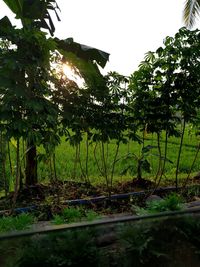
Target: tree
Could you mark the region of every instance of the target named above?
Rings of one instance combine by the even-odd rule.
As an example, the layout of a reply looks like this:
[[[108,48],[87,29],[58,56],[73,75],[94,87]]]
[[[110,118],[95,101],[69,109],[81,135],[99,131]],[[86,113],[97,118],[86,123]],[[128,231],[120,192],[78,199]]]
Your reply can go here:
[[[10,46],[6,53],[0,53],[1,62],[0,75],[0,79],[1,85],[0,89],[1,103],[0,111],[1,129],[6,132],[7,139],[14,137],[17,141],[18,146],[17,151],[17,162],[19,163],[19,141],[21,137],[27,142],[25,180],[26,185],[31,185],[37,183],[37,145],[44,145],[52,142],[56,145],[59,141],[59,136],[57,131],[59,112],[59,107],[51,101],[52,94],[56,84],[52,84],[52,76],[53,76],[51,64],[53,60],[53,56],[56,51],[61,55],[63,62],[68,61],[76,66],[77,69],[87,82],[94,81],[98,81],[99,85],[98,90],[104,87],[103,79],[97,65],[104,67],[108,59],[109,54],[94,48],[75,43],[72,38],[62,40],[48,36],[46,30],[53,36],[55,28],[51,17],[49,11],[54,11],[58,20],[60,19],[57,13],[59,8],[55,0],[3,0],[16,15],[16,18],[21,20],[22,25],[22,29],[17,29],[11,23],[8,17],[5,17],[0,20],[0,38],[9,42]],[[17,187],[19,180],[19,165],[17,164],[16,181]]]
[[[149,52],[145,60],[141,65],[138,71],[133,74],[130,80],[130,87],[133,91],[133,106],[138,123],[144,129],[146,126],[146,130],[152,133],[156,133],[158,137],[158,149],[159,147],[159,136],[161,131],[165,130],[165,145],[164,160],[161,175],[163,174],[167,155],[167,141],[169,136],[173,135],[177,135],[177,125],[182,123],[180,145],[177,158],[176,173],[176,187],[178,183],[178,173],[182,146],[186,123],[193,123],[197,121],[197,116],[199,108],[200,98],[199,99],[200,91],[200,71],[199,61],[200,57],[200,49],[199,38],[200,34],[199,30],[191,31],[185,28],[181,28],[178,33],[175,34],[175,37],[166,37],[164,41],[164,46],[157,49],[155,53]],[[160,148],[159,150],[160,159],[161,157]]]
[[[184,24],[185,22],[186,27],[191,28],[194,26],[196,20],[199,15],[200,9],[200,0],[186,0],[185,3],[183,14]]]

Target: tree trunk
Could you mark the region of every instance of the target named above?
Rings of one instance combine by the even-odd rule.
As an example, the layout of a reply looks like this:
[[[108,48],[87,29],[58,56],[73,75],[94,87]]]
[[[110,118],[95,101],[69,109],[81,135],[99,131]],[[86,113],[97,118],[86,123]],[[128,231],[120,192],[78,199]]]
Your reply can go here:
[[[142,179],[142,165],[140,159],[137,164],[137,179],[140,180]]]
[[[26,178],[25,182],[26,186],[33,185],[37,183],[38,182],[37,175],[37,152],[35,144],[32,142],[28,142],[27,145],[26,162],[26,167],[25,172]]]

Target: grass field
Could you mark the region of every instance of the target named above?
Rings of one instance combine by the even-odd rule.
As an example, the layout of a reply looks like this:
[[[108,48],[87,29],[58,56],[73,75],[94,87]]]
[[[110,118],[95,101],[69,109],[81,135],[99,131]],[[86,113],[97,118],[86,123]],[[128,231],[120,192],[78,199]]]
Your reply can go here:
[[[62,181],[66,180],[85,181],[84,175],[86,168],[86,142],[84,139],[80,146],[80,152],[77,158],[76,147],[72,146],[63,138],[60,144],[55,151],[55,161],[56,177]],[[126,159],[127,153],[134,153],[137,157],[141,157],[142,144],[131,141],[127,144],[120,144],[119,148],[119,152],[115,159],[116,148],[117,147],[114,140],[104,147],[107,174],[107,178],[111,180],[112,166],[114,159],[116,160],[113,182],[129,180],[137,176],[137,160],[133,159]],[[184,138],[178,177],[179,179],[186,178],[191,166],[197,150],[198,140],[194,133],[191,134],[189,127],[187,127]],[[105,173],[99,170],[104,166],[102,160],[102,148],[99,143],[96,147],[96,159],[94,155],[95,143],[90,143],[88,151],[88,177],[89,181],[95,184],[106,184]],[[180,138],[170,137],[168,143],[167,157],[173,163],[166,162],[165,170],[162,181],[170,180],[174,181]],[[147,134],[144,142],[144,146],[155,146],[146,157],[150,164],[151,168],[151,172],[149,173],[142,171],[142,177],[154,180],[157,172],[158,164],[158,152],[156,135]],[[54,171],[54,164],[53,160],[48,157],[38,162],[38,176],[40,182],[47,182],[55,176]],[[9,188],[13,190],[13,182],[15,178],[15,159],[16,151],[13,145],[10,143],[12,161],[13,177],[12,177],[9,166],[8,155],[6,157],[7,178],[9,182]],[[192,170],[191,177],[195,175],[200,169],[200,152]],[[21,150],[21,169],[23,175],[25,163],[24,162],[25,158]],[[164,156],[164,147],[165,143],[164,132],[161,139],[162,156]],[[127,173],[122,175],[123,170],[127,168],[127,166],[132,166]],[[45,153],[43,148],[39,148],[37,153],[42,154]]]
[[[82,141],[80,148],[80,159],[76,160],[76,149],[63,139],[60,145],[56,149],[55,157],[57,177],[61,180],[70,179],[70,180],[74,179],[79,181],[84,179],[81,170],[80,163],[81,161],[82,169],[85,169],[86,148],[85,141]],[[126,179],[130,179],[136,176],[137,172],[137,164],[136,160],[126,161],[125,157],[129,151],[140,157],[141,153],[142,145],[132,141],[127,144],[120,144],[114,175],[114,181],[120,181]],[[186,177],[189,171],[196,152],[198,141],[195,134],[189,134],[189,129],[187,129],[184,139],[179,169],[179,178]],[[91,182],[105,182],[105,179],[100,172],[98,166],[102,167],[102,161],[100,145],[97,146],[96,153],[96,159],[95,161],[94,152],[95,144],[91,143],[89,146],[88,161],[88,175]],[[170,137],[168,144],[167,158],[171,160],[173,163],[166,162],[165,175],[163,176],[169,179],[174,179],[175,175],[177,158],[180,140],[180,138]],[[153,179],[156,175],[158,163],[158,156],[154,156],[158,154],[157,148],[153,148],[147,158],[149,160],[151,167],[151,173],[147,173],[143,172],[143,177]],[[105,156],[107,160],[107,165],[108,175],[111,171],[111,164],[114,160],[116,149],[116,145],[114,140],[105,147]],[[43,161],[39,163],[39,176],[41,180],[46,180],[50,174],[50,161]],[[157,146],[156,137],[155,135],[147,134],[145,141],[145,145]],[[198,157],[196,162],[192,171],[192,176],[200,170],[200,159]],[[121,174],[125,167],[131,164],[132,166],[132,170],[122,176]],[[164,150],[164,134],[161,140],[162,154]]]

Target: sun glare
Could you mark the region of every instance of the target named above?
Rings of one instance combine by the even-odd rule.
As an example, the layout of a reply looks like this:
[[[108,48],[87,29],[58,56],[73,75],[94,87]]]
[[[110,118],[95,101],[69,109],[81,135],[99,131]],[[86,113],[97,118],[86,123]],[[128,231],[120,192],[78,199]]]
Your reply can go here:
[[[63,67],[63,72],[67,77],[68,79],[72,80],[76,79],[75,74],[73,70],[70,66],[70,65],[67,64],[63,64],[62,69]]]
[[[71,80],[72,80],[78,84],[78,86],[81,86],[79,87],[83,86],[84,82],[84,81],[73,69],[69,64],[65,63],[66,64],[63,64],[62,68],[64,75],[66,75],[67,78]]]

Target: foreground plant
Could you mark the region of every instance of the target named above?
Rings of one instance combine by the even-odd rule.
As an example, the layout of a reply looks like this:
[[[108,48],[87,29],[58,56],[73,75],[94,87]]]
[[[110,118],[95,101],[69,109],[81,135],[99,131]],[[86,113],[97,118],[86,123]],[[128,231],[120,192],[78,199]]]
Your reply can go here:
[[[108,59],[109,55],[99,50],[76,43],[71,38],[64,40],[48,37],[46,30],[53,36],[55,29],[51,16],[49,12],[54,11],[58,21],[60,19],[57,13],[59,9],[56,0],[35,0],[31,1],[27,0],[2,0],[21,22],[22,27],[19,29],[13,25],[7,16],[3,17],[0,21],[0,40],[6,41],[9,45],[4,49],[0,49],[0,58],[1,62],[0,77],[1,86],[0,91],[0,113],[1,129],[9,141],[12,137],[17,141],[16,158],[15,190],[14,203],[19,189],[20,175],[20,139],[25,140],[27,145],[26,155],[25,178],[25,184],[29,186],[38,183],[37,170],[37,146],[42,145],[49,153],[48,144],[55,146],[59,143],[58,125],[60,127],[61,113],[62,106],[60,102],[58,103],[52,100],[55,90],[60,88],[58,85],[60,78],[53,73],[52,64],[57,63],[55,54],[59,54],[61,58],[61,62],[68,62],[73,65],[88,84],[95,77],[96,80],[101,81],[101,90],[103,86],[103,79],[97,65],[104,67]],[[68,83],[64,89],[69,89]]]
[[[57,225],[67,223],[79,222],[83,220],[88,221],[92,221],[99,218],[98,214],[94,211],[92,210],[88,210],[84,211],[83,209],[79,208],[66,208],[60,213],[62,214],[58,214],[54,215],[53,221],[52,222]]]
[[[180,196],[174,193],[160,200],[156,200],[148,201],[146,207],[147,208],[133,207],[134,212],[135,210],[137,214],[138,215],[142,215],[156,213],[168,211],[177,211],[185,208],[185,206],[183,202],[183,198]]]
[[[90,267],[94,266],[98,266],[98,263],[100,254],[95,244],[95,237],[93,231],[86,229],[70,231],[65,231],[61,233],[52,234],[44,235],[39,235],[32,238],[26,241],[24,240],[18,250],[15,259],[13,259],[10,266],[23,267],[32,267],[36,266],[51,267],[57,267],[55,266],[65,267],[69,266],[76,267],[84,265]]]
[[[189,266],[199,266],[200,258],[199,259],[200,237],[199,239],[200,227],[199,219],[185,216],[181,217],[182,218],[173,217],[165,219],[160,219],[158,220],[141,222],[123,227],[120,234],[121,238],[121,246],[125,246],[125,252],[122,259],[126,261],[121,266],[184,266],[186,261],[189,262]]]
[[[23,230],[27,229],[35,222],[35,218],[30,214],[23,213],[15,217],[7,216],[9,217],[2,217],[0,220],[0,232],[5,232],[19,230]]]

